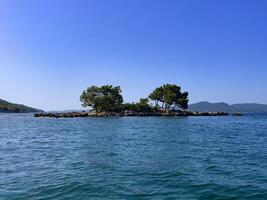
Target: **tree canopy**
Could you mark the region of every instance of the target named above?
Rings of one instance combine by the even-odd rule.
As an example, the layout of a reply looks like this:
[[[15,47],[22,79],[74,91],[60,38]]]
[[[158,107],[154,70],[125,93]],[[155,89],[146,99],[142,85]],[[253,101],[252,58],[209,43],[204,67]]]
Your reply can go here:
[[[181,92],[181,87],[174,84],[165,84],[155,89],[149,96],[150,99],[154,101],[155,101],[155,106],[158,107],[159,107],[159,103],[161,103],[161,107],[166,111],[168,111],[171,109],[179,108],[180,109],[187,109],[188,107],[188,92]]]
[[[176,109],[183,109],[183,110],[188,108],[188,92],[181,92],[181,87],[174,84],[165,84],[155,89],[147,98],[141,98],[139,102],[135,103],[127,103],[123,104],[123,98],[121,94],[121,90],[119,86],[105,85],[99,87],[95,86],[91,86],[82,92],[80,99],[83,107],[91,107],[97,112],[95,113],[102,112],[119,112],[123,111],[128,110],[136,112],[155,112],[158,110],[163,110],[166,112]],[[150,99],[155,102],[155,107],[150,103]]]
[[[153,112],[153,108],[149,103],[149,99],[147,98],[142,98],[138,101],[140,102],[134,103],[126,103],[122,105],[122,109],[120,110],[127,110],[137,112]]]
[[[123,98],[121,94],[121,91],[120,86],[113,87],[112,85],[104,85],[100,87],[95,86],[91,86],[82,92],[82,94],[80,97],[80,101],[82,102],[82,106],[85,107],[92,107],[96,112],[108,112],[116,110],[123,102]]]
[[[152,112],[153,109],[152,108],[149,104],[149,99],[147,98],[142,98],[139,100],[140,101],[136,103],[136,110],[139,112]]]

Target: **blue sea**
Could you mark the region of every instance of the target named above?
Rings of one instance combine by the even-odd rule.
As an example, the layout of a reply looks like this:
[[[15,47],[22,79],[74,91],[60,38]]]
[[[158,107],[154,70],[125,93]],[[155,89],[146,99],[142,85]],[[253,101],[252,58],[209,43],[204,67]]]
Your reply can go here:
[[[32,114],[0,114],[0,200],[7,200],[39,200],[49,199],[53,200],[114,199],[186,199],[221,200],[225,199],[242,200],[267,200],[267,114],[248,114],[241,117],[228,116],[212,117],[131,117],[54,119],[50,118],[34,118]]]

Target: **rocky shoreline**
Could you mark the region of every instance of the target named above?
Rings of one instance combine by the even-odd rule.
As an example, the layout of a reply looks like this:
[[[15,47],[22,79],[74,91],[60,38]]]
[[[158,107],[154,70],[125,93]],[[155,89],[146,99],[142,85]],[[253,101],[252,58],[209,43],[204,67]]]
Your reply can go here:
[[[42,117],[61,118],[65,118],[84,117],[132,117],[130,116],[135,117],[164,116],[213,116],[225,116],[229,115],[229,113],[221,112],[196,112],[184,111],[167,113],[163,112],[155,112],[151,113],[137,112],[129,111],[125,111],[120,113],[112,112],[106,113],[108,112],[96,113],[91,111],[89,112],[77,112],[57,113],[44,113],[46,112],[41,113],[37,113],[33,116],[36,117]]]

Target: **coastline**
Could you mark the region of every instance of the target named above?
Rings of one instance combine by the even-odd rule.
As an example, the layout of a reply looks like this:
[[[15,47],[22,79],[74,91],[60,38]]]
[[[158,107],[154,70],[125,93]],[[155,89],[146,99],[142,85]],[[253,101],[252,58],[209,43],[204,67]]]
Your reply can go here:
[[[97,113],[90,111],[88,112],[77,112],[57,113],[37,113],[33,116],[36,117],[41,117],[60,118],[64,118],[85,117],[149,117],[153,116],[158,117],[164,116],[169,117],[182,116],[186,117],[187,116],[228,116],[229,114],[230,113],[222,112],[192,112],[188,111],[172,112],[168,113],[164,112],[152,112],[148,113],[142,112],[134,112],[130,111],[118,112],[103,112],[95,114]],[[243,114],[239,113],[236,113],[232,115],[242,116],[241,115]]]

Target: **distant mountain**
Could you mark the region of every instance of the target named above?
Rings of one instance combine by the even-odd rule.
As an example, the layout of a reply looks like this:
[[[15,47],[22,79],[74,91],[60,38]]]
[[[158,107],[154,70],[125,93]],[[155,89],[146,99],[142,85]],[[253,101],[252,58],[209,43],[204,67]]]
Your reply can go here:
[[[243,112],[267,112],[267,105],[263,104],[251,103],[246,103],[242,104],[233,104],[232,106],[237,109],[242,111]]]
[[[20,104],[16,104],[5,101],[1,99],[0,100],[0,113],[22,113],[39,112],[44,112],[41,110],[33,108]]]
[[[216,103],[202,102],[198,102],[200,103],[190,104],[189,106],[189,110],[193,111],[206,112],[234,112],[236,111],[235,108],[231,107],[229,104],[225,103]]]
[[[256,113],[263,112],[267,112],[267,105],[261,104],[252,103],[236,104],[229,105],[229,104],[223,102],[219,103],[201,102],[193,104],[191,104],[189,106],[189,110],[193,111],[206,112],[227,112],[231,113],[236,112],[258,112]]]

